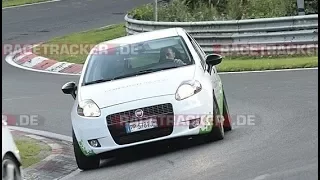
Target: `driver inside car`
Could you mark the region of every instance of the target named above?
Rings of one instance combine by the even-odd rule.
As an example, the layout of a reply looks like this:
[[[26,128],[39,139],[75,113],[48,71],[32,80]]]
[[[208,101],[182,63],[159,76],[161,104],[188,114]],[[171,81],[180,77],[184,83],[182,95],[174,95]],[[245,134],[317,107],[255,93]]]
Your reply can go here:
[[[180,65],[186,65],[186,63],[181,60],[182,59],[176,57],[176,52],[178,52],[175,48],[171,47],[168,47],[161,49],[160,54],[160,59],[162,60],[166,59],[167,60],[171,60]]]

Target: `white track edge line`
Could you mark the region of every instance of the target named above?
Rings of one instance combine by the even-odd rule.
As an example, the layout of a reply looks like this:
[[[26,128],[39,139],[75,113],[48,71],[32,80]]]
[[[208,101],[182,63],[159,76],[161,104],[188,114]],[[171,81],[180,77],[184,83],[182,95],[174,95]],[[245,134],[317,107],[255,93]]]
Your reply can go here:
[[[59,134],[46,131],[32,129],[28,128],[13,126],[8,126],[8,129],[13,130],[19,131],[32,134],[45,137],[54,139],[66,141],[68,142],[72,142],[72,137],[64,135]]]
[[[29,6],[43,4],[57,2],[62,1],[60,0],[52,0],[48,1],[40,2],[28,4],[19,5],[6,7],[2,8],[2,10],[16,8]]]

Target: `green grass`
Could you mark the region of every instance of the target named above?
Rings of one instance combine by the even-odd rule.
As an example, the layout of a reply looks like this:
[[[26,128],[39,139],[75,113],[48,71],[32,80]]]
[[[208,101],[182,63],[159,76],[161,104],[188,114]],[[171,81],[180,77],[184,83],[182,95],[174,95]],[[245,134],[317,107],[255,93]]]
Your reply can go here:
[[[25,168],[30,166],[41,161],[43,159],[49,154],[51,149],[50,146],[47,145],[41,142],[39,142],[33,139],[24,137],[15,137],[15,142],[17,146],[18,150],[19,148],[23,168]]]
[[[7,7],[20,5],[29,4],[40,2],[49,1],[47,0],[2,0],[2,8]]]
[[[66,62],[70,62],[74,63],[83,64],[86,58],[87,53],[77,54],[70,54],[61,52],[57,53],[49,53],[44,51],[46,46],[66,44],[91,44],[86,48],[88,53],[94,45],[95,45],[103,41],[110,40],[116,38],[121,37],[126,35],[124,24],[120,24],[100,29],[96,29],[84,32],[75,33],[61,37],[54,38],[43,44],[35,48],[34,51],[36,54],[56,60]],[[301,56],[303,55],[288,56],[260,57],[225,57],[221,64],[217,66],[219,72],[232,71],[264,70],[278,69],[295,68],[318,67],[318,59],[316,53],[312,56]]]
[[[39,55],[50,58],[56,60],[67,62],[71,62],[80,64],[84,62],[88,54],[90,50],[95,45],[101,42],[121,37],[126,35],[124,24],[118,24],[99,29],[92,30],[83,32],[74,33],[65,36],[54,38],[43,44],[39,46],[34,48],[34,52]],[[88,53],[72,54],[67,53],[63,53],[62,47],[60,53],[49,53],[45,51],[46,47],[53,45],[57,45],[61,46],[66,44],[71,45],[69,44],[84,45],[88,45],[83,52],[88,52]],[[48,52],[51,49],[47,48]]]
[[[264,70],[284,69],[299,68],[303,68],[318,67],[318,57],[316,56],[310,56],[308,57],[292,57],[270,58],[248,59],[227,59],[227,58],[221,62],[222,63],[217,66],[217,70],[220,72],[224,72],[229,71],[227,72],[236,71],[243,71]]]

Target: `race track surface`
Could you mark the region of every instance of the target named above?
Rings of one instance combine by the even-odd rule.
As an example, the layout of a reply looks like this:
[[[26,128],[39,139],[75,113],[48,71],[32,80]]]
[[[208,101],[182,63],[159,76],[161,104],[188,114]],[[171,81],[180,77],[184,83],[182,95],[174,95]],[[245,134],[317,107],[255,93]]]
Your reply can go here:
[[[259,180],[263,179],[270,180],[309,180],[318,179],[318,134],[317,69],[312,71],[235,74],[221,75],[223,80],[231,113],[235,124],[238,116],[238,124],[233,131],[226,133],[226,138],[222,141],[207,144],[203,143],[199,144],[199,140],[192,141],[183,145],[177,145],[178,143],[167,143],[156,146],[152,145],[140,148],[120,159],[106,161],[101,169],[85,172],[81,172],[71,180],[102,179],[118,179],[157,180],[168,179],[183,180],[187,179],[222,180]],[[240,119],[241,115],[254,115],[254,125],[242,125],[244,121]]]
[[[240,116],[255,115],[254,125],[241,125],[239,120],[233,131],[227,133],[224,140],[211,143],[200,143],[200,140],[196,139],[186,143],[182,141],[150,145],[143,148],[135,149],[119,159],[106,161],[100,169],[85,172],[81,172],[71,179],[79,180],[96,179],[135,179],[139,180],[150,179],[172,179],[241,180],[284,179],[295,180],[300,179],[309,180],[318,179],[318,76],[318,70],[238,74],[227,74],[221,75],[224,85],[231,114],[235,123]],[[147,0],[86,0],[64,0],[59,2],[3,10],[3,43],[36,43],[53,37],[115,23],[123,21],[123,17],[125,12],[136,5],[148,2]],[[72,100],[71,96],[63,95],[60,89],[63,84],[68,81],[77,81],[78,76],[66,76],[32,72],[12,67],[5,62],[2,57],[3,74],[3,83],[2,112],[6,114],[37,114],[45,118],[44,125],[27,127],[71,136],[71,125],[69,117]]]
[[[6,9],[2,10],[3,15],[2,32],[3,44],[33,44],[45,41],[56,36],[61,36],[69,33],[87,30],[125,21],[124,16],[127,11],[138,5],[150,2],[150,0],[62,0],[62,1],[10,9]],[[77,77],[73,77],[32,72],[15,68],[5,62],[5,57],[2,55],[2,65],[3,93],[2,97],[3,107],[2,112],[9,115],[26,114],[38,115],[42,117],[40,120],[45,122],[38,126],[27,127],[71,136],[70,109],[73,102],[71,96],[66,96],[62,94],[61,87],[66,82],[72,80],[78,82]]]

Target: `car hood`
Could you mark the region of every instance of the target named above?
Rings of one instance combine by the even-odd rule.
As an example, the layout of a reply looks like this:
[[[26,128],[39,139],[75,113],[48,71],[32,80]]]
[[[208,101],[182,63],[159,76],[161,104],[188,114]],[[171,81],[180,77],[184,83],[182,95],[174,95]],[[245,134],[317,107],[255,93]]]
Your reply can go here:
[[[156,72],[117,80],[101,83],[84,86],[79,87],[78,97],[79,101],[87,99],[93,100],[100,108],[104,108],[110,106],[116,105],[122,103],[153,97],[174,94],[182,81],[188,80],[192,80],[194,77],[195,65],[188,66]]]

